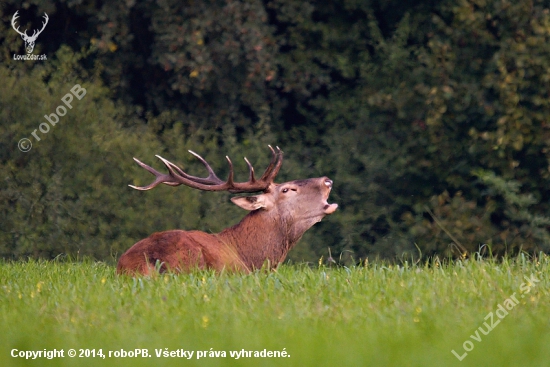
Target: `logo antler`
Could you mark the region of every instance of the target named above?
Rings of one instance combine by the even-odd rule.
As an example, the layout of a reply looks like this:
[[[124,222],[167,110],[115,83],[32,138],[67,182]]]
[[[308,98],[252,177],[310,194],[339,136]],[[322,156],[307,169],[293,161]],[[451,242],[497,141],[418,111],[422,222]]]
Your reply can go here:
[[[28,36],[26,33],[27,29],[23,32],[19,31],[19,25],[16,29],[16,20],[19,16],[17,10],[12,19],[11,23],[14,30],[21,35],[22,39],[24,40],[26,49],[28,54],[32,53],[34,48],[36,39],[42,32],[45,28],[49,20],[48,16],[45,12],[44,14],[45,23],[44,21],[42,27],[41,31],[34,30],[32,36]]]

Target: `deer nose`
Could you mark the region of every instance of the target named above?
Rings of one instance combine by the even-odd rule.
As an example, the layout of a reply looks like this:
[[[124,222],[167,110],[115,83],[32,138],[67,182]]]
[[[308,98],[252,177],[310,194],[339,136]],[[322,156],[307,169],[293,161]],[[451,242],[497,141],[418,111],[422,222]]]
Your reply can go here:
[[[327,178],[328,179],[325,179],[324,183],[327,187],[331,188],[332,187],[333,181]]]

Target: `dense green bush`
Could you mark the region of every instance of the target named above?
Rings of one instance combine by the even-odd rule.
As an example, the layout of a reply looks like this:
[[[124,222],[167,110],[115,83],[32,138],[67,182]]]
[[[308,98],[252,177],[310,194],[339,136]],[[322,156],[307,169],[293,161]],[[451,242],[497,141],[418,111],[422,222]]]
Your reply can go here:
[[[173,121],[173,127],[156,136],[122,104],[113,102],[110,98],[111,94],[101,83],[97,76],[87,72],[78,66],[78,56],[63,47],[50,62],[24,73],[1,68],[0,119],[4,122],[0,129],[0,136],[4,144],[0,164],[3,185],[0,190],[0,254],[7,258],[32,257],[54,257],[60,254],[84,255],[106,258],[119,254],[138,240],[155,231],[179,228],[218,230],[235,222],[240,213],[233,208],[225,194],[204,194],[192,189],[163,187],[145,193],[132,190],[127,184],[146,185],[152,177],[132,162],[133,155],[159,168],[163,165],[154,156],[160,154],[199,174],[203,172],[202,165],[186,151],[194,148],[212,162],[213,167],[227,169],[222,158],[228,150],[220,142],[220,135],[199,129],[184,135],[181,130],[182,122]],[[37,141],[31,133],[47,120],[42,116],[55,111],[57,106],[62,105],[61,99],[76,83],[87,90],[81,100],[74,99],[72,108],[46,134],[35,132],[41,140]],[[252,139],[246,152],[258,154],[260,164],[267,164],[269,153],[266,146],[260,153],[259,145],[262,140]],[[33,143],[32,149],[24,154],[17,147],[18,139],[28,137]],[[229,145],[234,156],[240,153],[231,142],[234,131],[227,129],[224,133],[224,142]],[[246,170],[244,163],[235,162],[236,169]],[[151,118],[152,125],[158,119]]]
[[[267,143],[281,146],[286,155],[279,181],[325,175],[336,181],[331,200],[340,204],[339,211],[306,233],[301,245],[290,255],[294,259],[315,260],[331,251],[332,257],[352,262],[370,256],[464,255],[486,244],[496,254],[550,249],[548,234],[550,159],[550,68],[550,4],[546,1],[465,0],[457,1],[340,1],[258,0],[187,2],[169,0],[156,2],[88,3],[47,0],[28,1],[24,7],[11,0],[0,6],[0,43],[4,45],[0,63],[0,170],[3,184],[0,188],[0,250],[2,257],[53,257],[60,253],[81,253],[103,258],[119,252],[153,231],[175,228],[195,228],[215,232],[245,215],[229,203],[227,194],[201,193],[191,189],[163,187],[143,194],[127,189],[127,183],[144,183],[151,178],[131,162],[132,155],[159,167],[153,155],[160,154],[195,173],[203,169],[186,150],[192,149],[204,155],[223,176],[227,171],[223,157],[230,154],[238,172],[247,172],[242,157],[248,156],[258,168],[268,163]],[[27,154],[16,149],[18,139],[29,136],[76,83],[89,91]],[[50,14],[50,23],[38,39],[35,52],[48,54],[47,62],[14,62],[11,54],[23,52],[23,41],[10,27],[11,16],[20,9],[20,25],[32,29],[43,12]]]

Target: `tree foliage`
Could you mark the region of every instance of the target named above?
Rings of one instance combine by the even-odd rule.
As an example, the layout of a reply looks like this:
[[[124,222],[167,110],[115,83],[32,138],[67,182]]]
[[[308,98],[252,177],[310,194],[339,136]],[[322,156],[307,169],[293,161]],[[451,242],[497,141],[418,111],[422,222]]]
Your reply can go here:
[[[340,1],[254,0],[79,2],[64,0],[36,0],[23,3],[7,0],[0,8],[1,77],[0,96],[0,170],[3,184],[0,188],[0,250],[2,257],[53,257],[60,253],[78,253],[104,258],[120,252],[151,232],[173,228],[215,231],[235,222],[244,214],[227,202],[228,196],[164,187],[145,193],[132,192],[126,185],[150,179],[131,162],[134,155],[150,164],[157,153],[196,173],[203,169],[186,150],[199,151],[223,176],[227,171],[222,156],[251,158],[255,167],[268,163],[267,143],[281,146],[286,154],[280,180],[327,175],[336,181],[332,199],[340,204],[339,211],[306,233],[303,243],[290,255],[295,259],[315,260],[330,248],[333,257],[360,259],[369,256],[397,257],[435,254],[462,256],[487,243],[495,253],[548,250],[550,151],[550,68],[550,3],[540,0],[513,2],[505,0],[415,1],[344,0]],[[87,94],[26,154],[17,150],[17,142],[39,127],[76,83],[86,88]],[[16,10],[20,10],[21,29],[36,27],[45,11],[51,20],[38,39],[34,53],[48,55],[48,61],[13,61],[12,54],[24,52],[22,40],[9,23]],[[246,172],[244,161],[239,161],[235,170]]]

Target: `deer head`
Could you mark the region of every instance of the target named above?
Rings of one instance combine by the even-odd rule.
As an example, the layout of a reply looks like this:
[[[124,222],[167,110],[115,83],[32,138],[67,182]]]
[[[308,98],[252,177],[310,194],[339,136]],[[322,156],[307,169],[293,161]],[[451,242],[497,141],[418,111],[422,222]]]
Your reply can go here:
[[[226,156],[229,166],[229,174],[226,181],[219,179],[210,166],[202,157],[191,151],[203,164],[209,175],[203,178],[189,175],[170,161],[158,156],[168,170],[168,174],[163,174],[134,158],[138,164],[156,177],[152,183],[143,187],[128,185],[136,190],[149,190],[162,183],[171,186],[184,185],[204,191],[228,191],[232,193],[260,193],[255,195],[234,197],[231,199],[233,203],[250,212],[241,222],[217,234],[209,234],[198,231],[168,231],[154,234],[136,244],[121,257],[117,269],[119,273],[148,273],[149,265],[159,261],[167,267],[179,271],[195,266],[219,269],[227,268],[246,271],[262,267],[266,260],[272,268],[283,261],[290,250],[307,230],[325,216],[334,212],[339,205],[326,202],[334,182],[326,177],[304,179],[275,184],[274,180],[282,165],[283,153],[278,147],[274,149],[269,145],[272,155],[272,159],[262,176],[257,180],[251,163],[245,158],[249,171],[249,179],[245,182],[235,182],[232,161]]]
[[[18,17],[18,12],[17,10],[12,19],[11,23],[13,28],[16,32],[20,34],[25,43],[25,47],[28,54],[32,53],[34,48],[36,39],[43,31],[47,24],[49,19],[47,14],[45,13],[43,17],[45,18],[45,22],[43,22],[42,28],[40,31],[34,30],[32,36],[28,36],[26,33],[27,29],[23,32],[19,32],[19,25],[16,29],[16,20]]]

